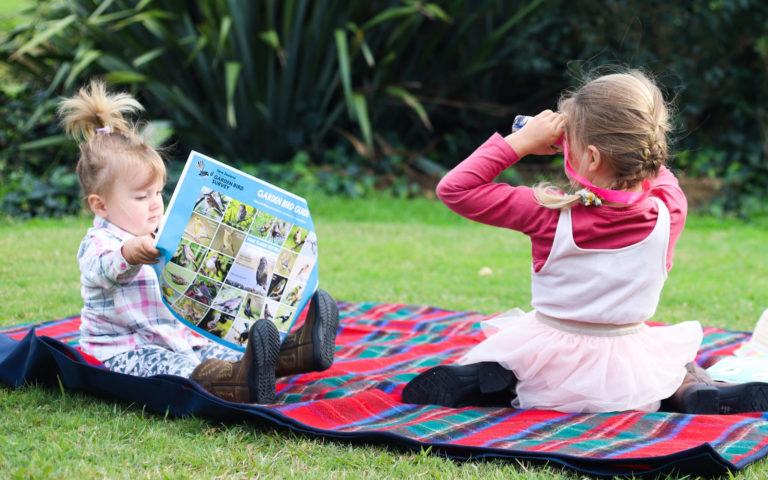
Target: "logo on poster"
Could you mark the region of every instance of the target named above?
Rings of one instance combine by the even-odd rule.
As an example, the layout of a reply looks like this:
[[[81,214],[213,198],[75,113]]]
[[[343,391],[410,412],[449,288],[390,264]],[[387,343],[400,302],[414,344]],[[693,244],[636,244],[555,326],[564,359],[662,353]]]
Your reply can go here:
[[[218,169],[216,169],[215,173],[211,181],[212,184],[226,190],[233,189],[243,191],[245,186],[232,180],[236,178],[236,177],[229,173]]]

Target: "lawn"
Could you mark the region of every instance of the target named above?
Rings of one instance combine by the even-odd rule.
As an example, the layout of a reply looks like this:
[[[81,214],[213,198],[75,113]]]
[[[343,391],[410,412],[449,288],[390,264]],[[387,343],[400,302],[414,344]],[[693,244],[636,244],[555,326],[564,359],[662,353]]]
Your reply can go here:
[[[142,411],[140,406],[110,402],[71,392],[27,386],[17,390],[0,386],[0,470],[5,478],[413,478],[553,478],[568,479],[581,478],[573,472],[524,463],[495,461],[455,462],[426,454],[378,445],[329,441],[298,434],[265,424],[221,424],[199,419],[169,419]],[[454,215],[434,200],[405,201],[388,199],[359,200],[312,198],[308,199],[320,242],[320,284],[339,300],[427,304],[452,309],[492,313],[515,306],[526,307],[530,300],[530,244],[521,234],[471,223]],[[705,324],[750,331],[762,310],[768,306],[768,222],[746,223],[693,216],[677,247],[674,268],[667,282],[656,319],[671,322],[697,318]],[[78,313],[80,304],[76,248],[91,219],[80,217],[26,222],[0,221],[0,306],[0,325],[37,321]],[[768,468],[764,460],[735,477],[741,479],[765,478]],[[477,274],[485,266],[494,272],[486,277]]]

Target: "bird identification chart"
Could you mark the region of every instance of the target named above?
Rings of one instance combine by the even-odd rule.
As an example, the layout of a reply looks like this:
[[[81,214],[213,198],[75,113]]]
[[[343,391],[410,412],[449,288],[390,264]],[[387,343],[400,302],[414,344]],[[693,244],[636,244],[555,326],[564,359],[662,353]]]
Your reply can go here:
[[[156,246],[161,252],[160,260],[154,267],[158,275],[163,300],[176,317],[195,331],[230,348],[244,351],[250,326],[258,319],[265,318],[275,323],[283,339],[317,288],[318,280],[317,255],[317,238],[307,204],[304,199],[208,157],[193,151],[187,161],[164,216],[156,240]]]

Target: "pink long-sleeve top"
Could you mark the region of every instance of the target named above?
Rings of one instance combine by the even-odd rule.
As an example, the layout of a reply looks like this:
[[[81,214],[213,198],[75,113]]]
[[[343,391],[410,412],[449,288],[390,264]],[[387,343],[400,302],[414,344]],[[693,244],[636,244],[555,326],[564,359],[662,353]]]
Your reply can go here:
[[[511,185],[492,182],[502,171],[519,161],[520,157],[501,135],[495,133],[466,159],[444,176],[437,187],[437,195],[445,205],[462,216],[481,223],[520,231],[530,237],[532,244],[532,259],[534,271],[539,271],[546,261],[552,246],[560,212],[537,204],[532,187]],[[572,207],[573,237],[578,246],[585,249],[612,249],[625,247],[640,241],[649,235],[656,223],[658,212],[657,204],[649,197],[635,204],[626,206],[616,206],[586,207],[578,203]],[[662,166],[659,173],[651,182],[650,196],[659,197],[670,210],[670,236],[666,264],[668,272],[672,268],[674,247],[684,227],[687,211],[687,200],[672,171]]]

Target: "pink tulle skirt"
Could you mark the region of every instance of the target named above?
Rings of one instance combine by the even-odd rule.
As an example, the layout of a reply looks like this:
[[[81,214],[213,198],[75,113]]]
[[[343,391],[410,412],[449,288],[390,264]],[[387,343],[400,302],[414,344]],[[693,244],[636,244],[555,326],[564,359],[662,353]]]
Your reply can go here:
[[[527,313],[520,310],[514,310],[481,323],[487,338],[464,355],[460,360],[461,365],[487,361],[497,362],[515,373],[518,379],[517,398],[512,405],[521,408],[551,409],[566,412],[605,412],[631,410],[656,411],[660,405],[660,401],[671,396],[681,384],[685,374],[685,364],[694,360],[703,338],[701,326],[698,322],[690,321],[672,325],[652,327],[645,324],[634,333],[614,336],[598,336],[576,333],[557,328],[538,319],[534,310]]]

